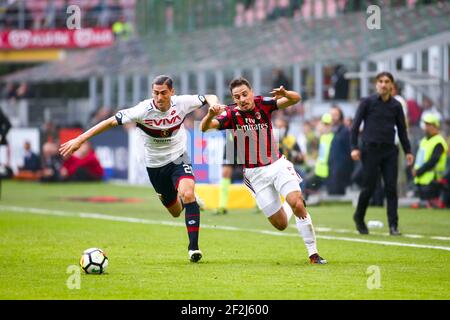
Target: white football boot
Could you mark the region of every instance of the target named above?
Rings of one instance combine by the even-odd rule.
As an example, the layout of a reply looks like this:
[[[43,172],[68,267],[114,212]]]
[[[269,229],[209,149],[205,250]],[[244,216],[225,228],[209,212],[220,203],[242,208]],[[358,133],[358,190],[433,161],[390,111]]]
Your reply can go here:
[[[198,262],[202,257],[202,252],[199,250],[189,250],[188,253],[189,253],[189,257],[191,262]]]

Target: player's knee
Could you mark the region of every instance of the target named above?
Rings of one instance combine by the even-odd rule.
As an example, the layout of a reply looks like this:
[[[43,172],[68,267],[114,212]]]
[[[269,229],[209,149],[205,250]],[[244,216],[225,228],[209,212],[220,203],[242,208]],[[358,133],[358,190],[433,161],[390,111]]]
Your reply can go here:
[[[269,219],[271,223],[274,227],[280,231],[282,231],[286,229],[288,225],[288,222],[286,217],[280,210],[278,213],[273,216],[272,215]]]
[[[195,201],[195,194],[193,189],[191,190],[186,190],[180,195],[184,203],[190,203]]]

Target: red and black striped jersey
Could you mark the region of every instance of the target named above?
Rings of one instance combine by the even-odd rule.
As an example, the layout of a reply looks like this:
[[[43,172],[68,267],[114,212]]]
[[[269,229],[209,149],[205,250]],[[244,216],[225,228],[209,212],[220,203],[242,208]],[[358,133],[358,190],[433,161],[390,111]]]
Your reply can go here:
[[[219,130],[232,129],[234,135],[236,150],[239,159],[244,159],[244,167],[249,168],[259,167],[268,165],[279,159],[280,155],[276,140],[272,132],[271,115],[273,111],[278,109],[276,102],[273,98],[258,96],[254,98],[255,108],[249,111],[244,111],[239,109],[236,104],[228,105],[226,109],[217,119],[219,122]]]

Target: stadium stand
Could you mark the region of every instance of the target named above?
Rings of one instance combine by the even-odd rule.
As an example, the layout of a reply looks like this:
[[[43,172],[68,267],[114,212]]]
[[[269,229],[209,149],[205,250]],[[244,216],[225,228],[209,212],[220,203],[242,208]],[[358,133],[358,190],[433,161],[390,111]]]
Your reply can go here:
[[[310,64],[318,61],[342,63],[360,61],[372,53],[382,51],[450,30],[450,3],[437,6],[427,6],[416,9],[403,8],[383,12],[383,32],[373,32],[360,26],[365,25],[366,13],[352,13],[339,18],[303,21],[283,20],[272,22],[253,28],[245,28],[238,33],[231,32],[226,28],[216,28],[213,33],[206,30],[194,32],[187,37],[182,34],[175,34],[168,37],[164,35],[135,39],[125,43],[117,43],[114,47],[91,50],[86,52],[69,54],[67,60],[74,61],[70,65],[63,61],[46,64],[4,77],[2,81],[19,82],[25,80],[32,82],[47,81],[61,81],[86,79],[91,75],[100,76],[107,73],[114,74],[120,73],[129,74],[136,72],[143,74],[154,73],[165,73],[178,74],[185,71],[211,70],[227,68],[249,68],[261,66],[285,66],[297,63]],[[266,54],[270,47],[271,55]]]
[[[112,26],[113,23],[123,17],[129,20],[134,19],[135,0],[95,0],[91,1],[81,0],[25,0],[14,0],[0,2],[0,30],[5,29],[57,29],[66,27],[67,7],[71,5],[78,6],[83,16],[83,23],[82,27],[100,27]]]

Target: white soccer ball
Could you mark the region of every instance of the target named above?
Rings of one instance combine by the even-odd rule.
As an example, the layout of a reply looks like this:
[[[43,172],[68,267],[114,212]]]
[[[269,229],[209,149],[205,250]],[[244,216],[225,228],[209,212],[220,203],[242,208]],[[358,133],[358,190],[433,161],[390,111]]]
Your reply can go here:
[[[107,268],[108,264],[108,258],[103,250],[98,248],[89,248],[84,251],[81,257],[80,261],[80,265],[83,271],[88,274],[101,274],[105,272]]]

